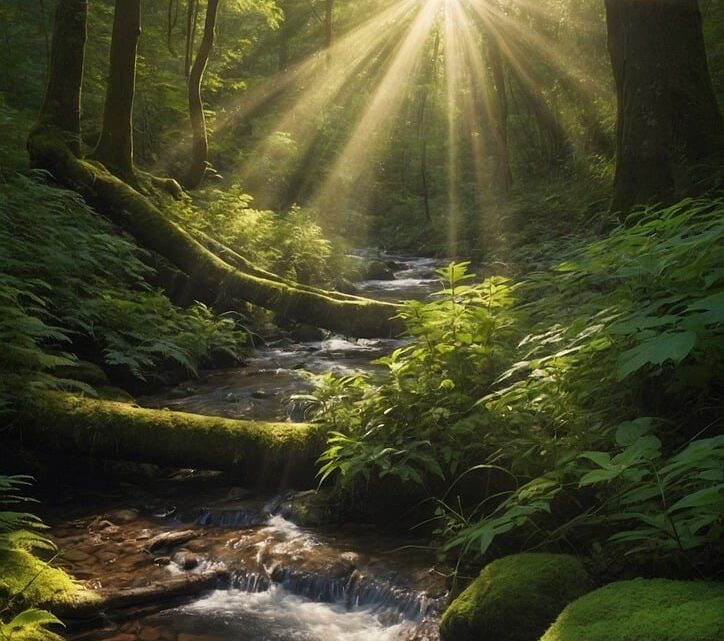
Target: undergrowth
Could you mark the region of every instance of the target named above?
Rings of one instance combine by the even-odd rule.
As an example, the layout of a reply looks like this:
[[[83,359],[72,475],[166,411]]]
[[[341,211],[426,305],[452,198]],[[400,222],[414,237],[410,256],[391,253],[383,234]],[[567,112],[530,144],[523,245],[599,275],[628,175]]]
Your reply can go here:
[[[513,281],[495,277],[474,285],[462,264],[439,271],[445,288],[432,303],[407,303],[401,313],[413,342],[378,362],[385,367],[383,376],[321,377],[314,399],[318,419],[330,429],[328,447],[320,461],[320,479],[334,478],[340,487],[393,477],[423,487],[435,505],[436,519],[447,553],[470,559],[498,554],[512,540],[524,548],[554,547],[622,558],[660,572],[716,573],[721,557],[717,544],[724,524],[724,441],[721,435],[724,297],[724,201],[688,200],[666,209],[650,208],[639,212],[599,241],[567,241],[564,261]],[[470,482],[482,473],[498,477],[493,491],[489,483],[470,493]]]
[[[0,184],[0,341],[4,346],[0,353],[0,406],[44,388],[75,385],[54,375],[60,365],[72,365],[79,350],[100,361],[102,365],[114,367],[140,379],[153,378],[171,366],[185,369],[190,375],[215,352],[222,351],[237,359],[245,339],[232,317],[219,317],[199,303],[185,310],[175,307],[162,292],[154,291],[147,283],[152,273],[141,250],[85,204],[77,194],[48,185],[46,174],[36,173],[31,176],[17,175]]]

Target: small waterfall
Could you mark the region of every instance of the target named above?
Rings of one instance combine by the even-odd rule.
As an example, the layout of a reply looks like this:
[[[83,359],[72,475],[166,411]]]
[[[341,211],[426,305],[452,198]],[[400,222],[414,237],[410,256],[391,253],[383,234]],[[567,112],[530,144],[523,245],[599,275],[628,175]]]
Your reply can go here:
[[[433,598],[425,593],[394,585],[394,583],[366,576],[355,570],[344,576],[333,576],[302,571],[289,567],[276,567],[270,574],[240,570],[234,573],[231,584],[233,589],[243,592],[257,593],[267,591],[275,585],[281,587],[287,592],[314,602],[339,605],[350,611],[358,609],[365,609],[382,615],[387,626],[406,621],[420,621],[438,613],[444,604],[444,598]]]

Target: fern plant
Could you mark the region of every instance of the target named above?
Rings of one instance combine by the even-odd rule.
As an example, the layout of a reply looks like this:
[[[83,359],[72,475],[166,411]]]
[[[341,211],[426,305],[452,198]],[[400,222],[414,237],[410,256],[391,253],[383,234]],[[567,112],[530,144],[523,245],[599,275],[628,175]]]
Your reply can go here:
[[[0,549],[0,553],[9,554],[15,553],[20,549],[43,549],[54,550],[55,546],[50,540],[38,533],[46,527],[37,516],[14,508],[32,501],[23,494],[32,479],[26,476],[14,476],[0,475]],[[17,603],[22,600],[23,594],[38,577],[37,574],[25,585],[15,592],[8,593],[5,600],[0,599],[0,641],[10,641],[17,639],[61,639],[57,635],[46,629],[49,625],[63,625],[54,615],[47,611],[35,608],[30,608],[17,612]]]

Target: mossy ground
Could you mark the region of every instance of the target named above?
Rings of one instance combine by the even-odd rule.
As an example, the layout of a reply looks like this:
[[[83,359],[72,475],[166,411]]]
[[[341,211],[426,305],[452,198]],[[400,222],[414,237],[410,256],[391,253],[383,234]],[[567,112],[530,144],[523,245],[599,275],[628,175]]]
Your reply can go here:
[[[724,584],[693,581],[677,581],[661,579],[638,579],[609,584],[574,601],[566,607],[540,641],[719,641],[724,638]]]
[[[570,555],[546,554],[517,554],[494,561],[484,568],[477,579],[459,596],[454,600],[443,616],[441,623],[441,638],[445,641],[536,641],[568,603],[591,589],[590,580],[580,561]]]
[[[38,607],[61,613],[90,608],[100,603],[100,596],[85,588],[60,568],[53,567],[21,547],[7,550],[0,550],[0,610],[9,605],[12,612],[26,608]]]

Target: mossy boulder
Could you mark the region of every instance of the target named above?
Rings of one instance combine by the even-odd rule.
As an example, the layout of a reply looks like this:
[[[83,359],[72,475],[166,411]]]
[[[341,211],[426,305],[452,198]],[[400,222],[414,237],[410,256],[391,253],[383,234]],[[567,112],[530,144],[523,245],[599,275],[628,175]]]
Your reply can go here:
[[[441,637],[443,641],[537,641],[567,604],[589,591],[592,587],[589,577],[579,560],[569,555],[539,553],[524,553],[501,558],[486,566],[475,581],[453,601],[443,615],[441,623]]]
[[[0,549],[0,611],[12,601],[13,609],[37,607],[49,610],[60,616],[81,616],[89,612],[94,612],[102,603],[99,595],[85,588],[61,569],[53,567],[42,561],[23,548]]]
[[[612,583],[581,597],[567,606],[539,641],[718,641],[724,638],[724,584],[699,581],[677,581],[661,579],[637,579]]]

